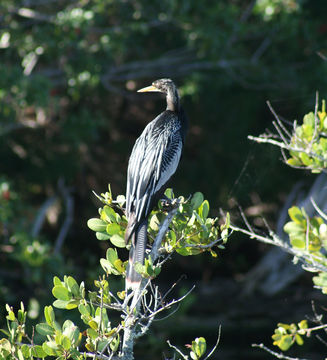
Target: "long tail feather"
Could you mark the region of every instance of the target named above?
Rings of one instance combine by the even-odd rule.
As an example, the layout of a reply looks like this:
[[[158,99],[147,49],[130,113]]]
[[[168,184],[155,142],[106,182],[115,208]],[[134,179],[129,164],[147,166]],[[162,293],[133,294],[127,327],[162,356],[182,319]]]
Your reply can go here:
[[[138,226],[136,230],[132,236],[132,240],[129,255],[129,261],[126,274],[126,290],[131,289],[135,290],[139,287],[142,279],[141,275],[134,269],[134,265],[138,262],[139,263],[144,264],[145,251],[147,243],[147,229],[148,219],[144,219]]]

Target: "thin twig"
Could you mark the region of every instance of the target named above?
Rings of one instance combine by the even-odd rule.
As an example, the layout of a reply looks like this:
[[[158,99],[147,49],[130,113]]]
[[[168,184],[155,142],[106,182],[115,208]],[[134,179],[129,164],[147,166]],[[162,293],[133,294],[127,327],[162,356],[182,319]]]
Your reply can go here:
[[[273,125],[278,133],[280,137],[286,145],[288,144],[288,140],[284,137],[284,135],[278,125],[275,121],[271,122],[273,123]]]
[[[279,359],[292,360],[309,360],[307,359],[299,358],[295,358],[287,356],[282,353],[278,353],[270,349],[263,344],[262,343],[260,344],[252,344],[252,347],[256,347],[264,350],[275,357]]]
[[[286,134],[291,140],[292,135],[291,137],[291,135],[288,131],[284,126],[281,121],[279,117],[273,108],[270,102],[271,101],[268,101],[266,102],[269,109],[271,111],[275,118],[281,128]]]
[[[314,208],[317,212],[323,219],[327,221],[327,216],[318,206],[313,198],[311,196],[310,200]]]
[[[188,356],[184,355],[177,347],[171,344],[169,340],[167,340],[167,344],[178,353],[181,355],[184,360],[188,360]]]
[[[204,245],[194,244],[189,244],[187,243],[183,245],[183,246],[191,248],[204,249],[206,249],[211,248],[221,242],[223,242],[223,238],[219,238],[215,240],[214,240],[208,244]],[[230,233],[229,235],[231,235]]]
[[[174,283],[173,283],[169,290],[162,296],[161,301],[163,302],[168,295],[176,286],[182,279],[183,278],[185,278],[185,275],[183,275]]]
[[[268,138],[261,137],[257,137],[250,135],[248,135],[247,139],[255,141],[259,143],[269,143],[271,144],[287,150],[290,151],[300,152],[304,152],[308,155],[316,158],[322,161],[326,161],[327,159],[322,156],[319,155],[310,151],[306,151],[305,149],[292,146],[293,145],[285,144],[284,143]]]
[[[327,347],[327,342],[323,339],[322,338],[320,335],[315,335],[316,338],[323,344]]]
[[[315,108],[314,115],[315,121],[314,130],[311,141],[310,140],[309,147],[310,151],[311,149],[313,144],[316,140],[316,138],[318,130],[318,125],[319,121],[318,114],[318,106],[319,96],[317,91],[316,93]]]
[[[270,234],[271,238],[257,234],[253,232],[238,227],[234,225],[230,225],[230,229],[243,233],[247,235],[251,238],[254,238],[260,241],[271,245],[278,246],[282,248],[287,252],[294,256],[306,265],[309,266],[312,271],[320,271],[327,272],[327,267],[318,262],[322,259],[310,253],[305,253],[292,247],[287,243],[280,239],[276,234],[272,233]]]
[[[247,219],[243,210],[241,206],[238,206],[241,216],[245,224],[251,233],[254,233],[253,229]]]
[[[212,349],[209,353],[204,359],[204,360],[208,360],[209,358],[214,352],[218,346],[220,341],[221,335],[221,325],[219,325],[218,334],[217,340],[216,343]]]
[[[306,220],[307,224],[306,229],[306,251],[309,251],[309,239],[310,225],[310,221],[308,215],[306,215]]]
[[[167,304],[163,306],[156,311],[152,312],[149,316],[149,317],[153,317],[157,315],[159,313],[171,307],[171,306],[180,302],[184,299],[194,290],[195,286],[194,284],[192,287],[186,294],[179,298],[175,300],[175,299],[170,302]]]

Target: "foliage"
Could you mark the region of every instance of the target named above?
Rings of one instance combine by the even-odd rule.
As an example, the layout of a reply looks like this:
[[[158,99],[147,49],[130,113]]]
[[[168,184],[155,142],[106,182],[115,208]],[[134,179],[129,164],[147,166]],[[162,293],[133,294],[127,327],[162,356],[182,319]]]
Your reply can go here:
[[[126,247],[123,237],[126,221],[124,213],[124,199],[121,195],[114,201],[110,190],[99,197],[105,205],[99,209],[100,218],[89,219],[88,225],[100,241],[111,241],[104,259],[99,260],[105,274],[94,282],[95,291],[86,291],[84,282],[79,283],[71,276],[64,275],[63,280],[54,276],[52,293],[56,300],[52,303],[55,308],[78,311],[83,327],[79,327],[67,317],[61,326],[56,318],[52,305],[43,307],[45,322],[38,323],[35,328],[37,333],[43,337],[42,343],[36,344],[33,336],[28,335],[26,329],[26,312],[22,303],[16,315],[12,307],[6,304],[7,316],[7,328],[1,331],[6,335],[0,342],[0,354],[8,360],[43,358],[54,356],[58,359],[73,359],[78,360],[99,355],[103,360],[117,356],[122,359],[132,359],[134,340],[131,346],[131,354],[124,350],[127,333],[132,330],[135,338],[145,334],[156,314],[169,308],[181,299],[159,305],[158,289],[155,290],[154,305],[151,300],[144,310],[130,303],[124,291],[112,292],[110,288],[111,279],[113,275],[125,277],[126,264],[118,256],[117,248]],[[228,237],[229,219],[219,227],[217,219],[208,218],[209,204],[200,193],[195,193],[191,199],[186,200],[182,197],[174,200],[172,190],[168,189],[165,194],[170,195],[171,206],[175,206],[177,213],[161,247],[161,255],[169,256],[174,251],[183,255],[196,255],[206,250],[217,256],[212,247],[222,248]],[[159,275],[163,262],[154,265],[150,256],[139,268],[144,279],[152,279]],[[202,336],[192,342],[190,354],[191,359],[198,360],[206,353],[206,340]],[[149,237],[154,236],[161,226],[164,219],[164,208],[154,211],[150,222]],[[151,292],[150,281],[141,290],[143,302],[148,302],[146,293]],[[117,311],[121,314],[119,321],[108,313]],[[119,346],[122,346],[122,351],[118,353]],[[218,238],[219,234],[224,237]]]
[[[322,269],[327,270],[327,258],[325,253],[326,247],[327,225],[321,217],[317,216],[309,218],[303,209],[294,206],[288,210],[289,215],[292,221],[285,224],[284,231],[289,235],[290,243],[295,250],[300,250],[302,255],[306,257],[306,266],[309,271],[310,269],[310,264],[313,264],[314,271],[318,270],[314,268],[320,264],[321,264]]]
[[[224,248],[222,243],[226,242],[228,236],[229,220],[229,215],[227,215],[226,223],[219,228],[218,223],[219,218],[212,218],[208,217],[209,211],[209,202],[203,198],[202,194],[197,192],[189,200],[182,197],[178,198],[178,212],[172,221],[171,226],[164,239],[164,245],[166,253],[171,253],[175,251],[179,254],[184,256],[195,255],[205,251],[209,251],[213,257],[217,256],[212,247],[219,242],[218,248]],[[116,247],[125,247],[124,234],[127,224],[125,216],[114,211],[112,205],[115,204],[121,214],[123,213],[124,196],[119,195],[116,200],[112,199],[111,189],[109,187],[109,191],[98,197],[106,205],[99,209],[100,218],[93,218],[88,221],[88,225],[90,229],[96,232],[96,237],[100,240],[109,240]],[[151,213],[149,221],[149,233],[150,239],[154,240],[156,234],[164,217],[164,205],[159,203],[159,208]],[[121,268],[120,275],[124,270],[124,263],[118,262],[114,256],[115,266],[112,262],[111,267]],[[170,201],[173,201],[174,195],[171,189],[167,189],[165,194]],[[107,262],[102,261],[102,265],[110,267]]]
[[[294,256],[293,263],[301,262],[304,270],[317,273],[313,278],[314,287],[321,289],[323,293],[327,295],[327,258],[326,254],[327,242],[327,216],[316,204],[312,198],[311,203],[319,216],[309,217],[303,208],[293,206],[287,210],[291,220],[284,225],[284,231],[288,236],[289,242],[284,241],[270,230],[270,237],[262,237],[255,233],[251,227],[249,231],[232,226],[233,230],[244,232],[261,241],[280,247]],[[310,112],[303,117],[303,123],[299,126],[295,120],[291,131],[287,129],[273,110],[276,120],[274,124],[277,131],[277,136],[273,134],[265,134],[258,137],[248,137],[260,143],[270,143],[281,148],[285,163],[293,167],[309,170],[314,173],[319,173],[326,170],[327,165],[326,128],[326,120],[325,101],[322,102],[322,108],[319,112],[317,100],[314,112]],[[274,345],[279,347],[282,351],[286,351],[294,344],[302,345],[304,342],[303,335],[310,336],[312,332],[321,330],[327,327],[322,320],[322,316],[315,313],[313,320],[319,326],[309,327],[307,320],[302,320],[297,324],[289,324],[279,323],[272,338]],[[282,354],[278,354],[261,344],[255,346],[262,348],[278,358],[293,359]],[[289,152],[290,158],[286,157],[285,150]]]
[[[272,337],[273,341],[274,339],[273,345],[277,345],[282,351],[287,351],[295,342],[299,345],[303,345],[304,341],[301,335],[305,335],[308,328],[307,320],[303,320],[297,324],[292,323],[291,325],[287,324],[279,323],[277,329],[275,329],[275,333]]]
[[[322,110],[315,113],[311,112],[305,115],[303,119],[303,124],[295,127],[290,144],[290,153],[291,157],[287,161],[288,164],[292,166],[301,166],[310,170],[314,173],[318,173],[327,167],[327,159],[326,155],[327,151],[327,141],[326,137],[327,125],[327,117],[325,109],[325,101],[322,101]]]

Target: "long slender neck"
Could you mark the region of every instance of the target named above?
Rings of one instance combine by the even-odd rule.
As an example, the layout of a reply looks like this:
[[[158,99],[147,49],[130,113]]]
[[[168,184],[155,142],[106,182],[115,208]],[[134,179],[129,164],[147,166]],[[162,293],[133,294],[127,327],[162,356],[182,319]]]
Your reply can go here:
[[[166,96],[167,106],[167,108],[165,109],[177,112],[179,109],[180,104],[179,103],[179,96],[177,90],[178,89],[170,88],[169,88]]]

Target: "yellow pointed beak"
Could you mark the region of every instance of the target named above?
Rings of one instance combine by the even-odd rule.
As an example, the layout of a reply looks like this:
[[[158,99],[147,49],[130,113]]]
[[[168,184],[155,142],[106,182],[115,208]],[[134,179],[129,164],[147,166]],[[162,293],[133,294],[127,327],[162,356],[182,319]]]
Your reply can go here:
[[[140,89],[136,92],[159,92],[161,91],[154,86],[152,84],[151,86],[145,87],[141,89]]]

